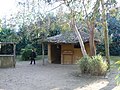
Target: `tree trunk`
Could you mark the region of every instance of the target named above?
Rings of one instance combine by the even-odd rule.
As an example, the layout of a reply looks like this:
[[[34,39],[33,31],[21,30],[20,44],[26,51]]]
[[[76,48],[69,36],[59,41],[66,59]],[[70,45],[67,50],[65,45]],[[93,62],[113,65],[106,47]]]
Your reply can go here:
[[[86,21],[87,27],[89,31],[89,47],[90,47],[90,56],[93,56],[96,55],[96,51],[95,51],[95,43],[94,43],[94,29],[95,29],[95,26],[94,26],[94,15],[93,18],[91,20],[88,19],[89,17],[88,17],[87,9],[86,10],[85,3],[84,3],[85,2],[84,0],[83,1],[82,3],[83,3],[84,9],[85,9],[85,13],[87,18],[87,21]],[[97,2],[96,2],[97,3]],[[90,22],[91,21],[91,22]]]
[[[103,14],[102,18],[103,16],[102,20],[103,19],[102,23],[103,21],[104,34],[105,47],[106,61],[108,65],[108,68],[110,68],[110,61],[109,48],[109,42],[108,38],[109,40],[108,35],[108,28],[106,18],[106,14],[104,6],[104,0],[101,0],[102,10],[102,16]]]
[[[75,34],[76,34],[79,41],[79,43],[81,47],[81,50],[84,58],[87,54],[87,52],[86,52],[84,44],[81,36],[79,31],[78,30],[78,29],[75,22],[75,18],[73,14],[73,11],[71,9],[72,14],[72,18],[71,23],[72,21],[72,28],[75,32]]]
[[[87,23],[87,24],[89,32],[89,42],[90,52],[90,56],[92,56],[96,55],[95,45],[94,40],[94,29],[95,31],[94,27],[95,29],[94,24],[94,19],[93,22],[92,20],[90,24],[88,20]]]
[[[95,49],[94,36],[94,19],[91,23],[90,29],[89,32],[89,39],[90,51],[90,56],[92,56],[96,55]]]
[[[77,27],[76,26],[75,24],[73,31],[74,30],[76,34],[79,41],[79,43],[81,47],[81,49],[83,56],[86,56],[87,54],[87,52],[86,52],[84,44],[81,36],[79,32]]]

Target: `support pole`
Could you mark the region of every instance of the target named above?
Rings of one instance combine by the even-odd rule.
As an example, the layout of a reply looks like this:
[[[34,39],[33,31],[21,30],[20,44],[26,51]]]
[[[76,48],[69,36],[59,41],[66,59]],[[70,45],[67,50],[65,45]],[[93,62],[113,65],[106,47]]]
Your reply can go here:
[[[15,51],[16,47],[16,44],[14,42],[13,47],[14,47],[13,50],[14,54],[13,59],[13,64],[15,68],[16,60],[15,61],[16,54],[16,49]]]
[[[43,65],[45,65],[44,56],[44,43],[42,41],[42,55]]]

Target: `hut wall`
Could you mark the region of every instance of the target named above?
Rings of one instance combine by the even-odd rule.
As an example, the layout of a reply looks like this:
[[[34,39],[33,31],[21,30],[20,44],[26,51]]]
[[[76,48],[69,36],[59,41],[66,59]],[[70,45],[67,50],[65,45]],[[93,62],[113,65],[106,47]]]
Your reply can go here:
[[[89,43],[85,43],[85,48],[88,55],[90,55],[90,50]]]
[[[48,47],[48,61],[50,64],[52,60],[51,57],[51,44],[49,42]]]
[[[81,49],[79,48],[74,48],[74,58],[73,63],[74,65],[77,61],[78,60],[83,56],[82,53]],[[89,43],[85,43],[85,48],[88,55],[90,54],[90,52]]]
[[[78,60],[83,56],[80,48],[74,48],[74,57],[73,64],[75,64],[77,60]]]
[[[74,45],[72,44],[62,44],[61,49],[63,51],[68,51],[66,50],[70,51],[68,50],[73,51],[74,47]]]
[[[78,60],[83,56],[80,48],[74,48],[74,44],[61,44],[61,64],[75,64],[77,61]],[[56,48],[50,45],[53,45],[49,43],[48,46],[48,59],[49,63],[53,63],[51,62],[54,61],[55,57],[55,52],[54,48]],[[85,47],[88,54],[89,56],[90,52],[89,43],[85,43]]]
[[[12,55],[0,55],[0,68],[6,68],[11,67],[15,67],[14,56]]]
[[[83,56],[80,48],[74,48],[74,45],[72,44],[62,44],[61,47],[62,52],[61,53],[61,64],[75,64],[77,61],[78,60]],[[89,56],[90,52],[89,43],[85,43],[85,48]]]
[[[9,67],[15,67],[15,64],[16,64],[16,60],[15,60],[15,48],[16,48],[16,46],[15,43],[12,42],[0,42],[0,68],[9,68]],[[10,49],[11,48],[11,49]],[[9,50],[8,49],[9,49]],[[8,50],[8,51],[7,50]]]
[[[74,46],[71,44],[62,44],[61,47],[61,64],[73,64],[73,58],[74,50]]]

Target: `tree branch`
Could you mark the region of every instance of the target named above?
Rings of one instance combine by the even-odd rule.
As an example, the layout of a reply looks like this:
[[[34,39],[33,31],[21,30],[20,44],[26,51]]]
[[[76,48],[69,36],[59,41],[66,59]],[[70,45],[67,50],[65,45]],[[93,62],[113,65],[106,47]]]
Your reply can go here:
[[[57,6],[48,11],[45,12],[48,12],[53,11],[54,10],[64,4],[65,3],[62,3]]]

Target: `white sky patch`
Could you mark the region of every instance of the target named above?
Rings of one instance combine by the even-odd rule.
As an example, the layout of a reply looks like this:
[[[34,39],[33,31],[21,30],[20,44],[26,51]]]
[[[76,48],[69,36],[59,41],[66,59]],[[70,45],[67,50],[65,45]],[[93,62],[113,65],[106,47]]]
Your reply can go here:
[[[0,18],[13,12],[14,10],[15,12],[15,0],[0,0]]]
[[[120,0],[115,0],[118,2],[117,5],[119,8],[120,6]]]
[[[3,16],[10,16],[11,13],[15,13],[16,12],[16,3],[15,2],[16,0],[0,0],[0,18],[2,18]],[[43,10],[48,11],[52,9],[49,6],[45,6],[45,7],[43,5],[44,9]],[[117,6],[120,7],[120,0],[116,0],[118,3]],[[56,7],[57,6],[57,4],[54,5],[52,5],[52,8]],[[20,1],[24,1],[24,0],[20,0]],[[54,11],[51,11],[51,12],[54,12]],[[19,0],[17,0],[18,2]],[[47,8],[46,8],[47,7]]]

